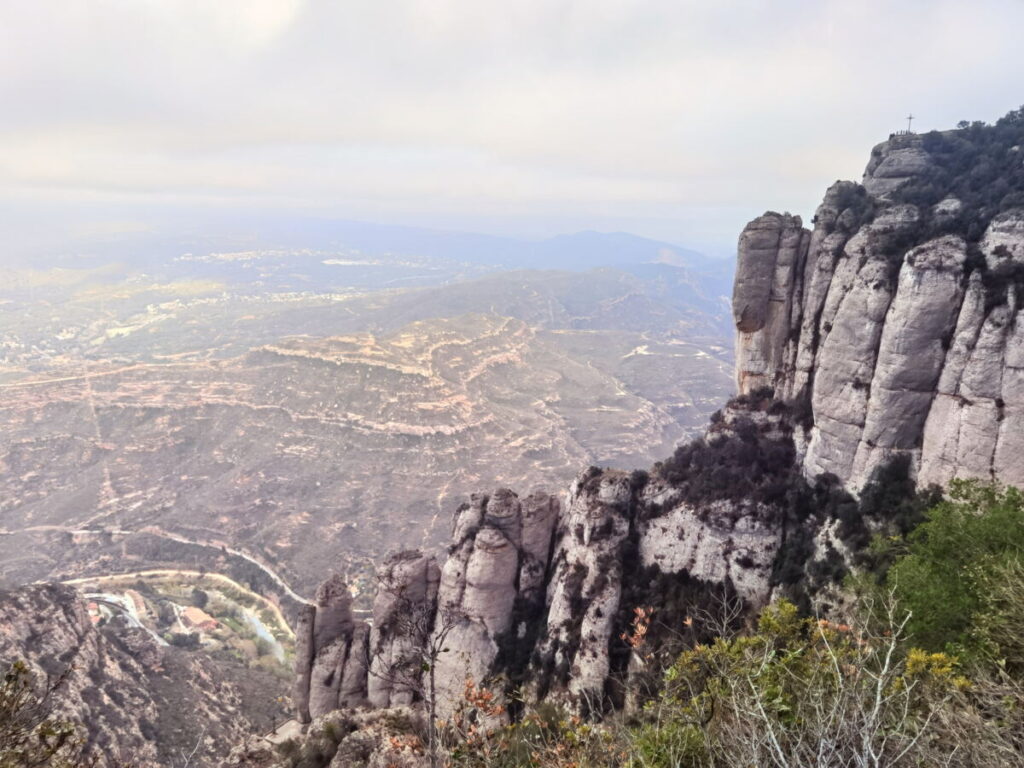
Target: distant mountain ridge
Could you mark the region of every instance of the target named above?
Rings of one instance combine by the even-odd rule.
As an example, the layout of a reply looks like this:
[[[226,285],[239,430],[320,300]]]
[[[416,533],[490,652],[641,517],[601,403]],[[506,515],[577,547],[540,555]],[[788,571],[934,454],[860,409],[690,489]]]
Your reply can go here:
[[[730,260],[709,257],[695,250],[678,245],[624,232],[581,231],[536,239],[390,224],[301,216],[226,216],[205,222],[158,227],[147,231],[82,238],[61,257],[65,267],[87,256],[127,256],[133,261],[151,266],[183,252],[265,250],[306,248],[315,250],[356,249],[372,257],[387,254],[514,269],[559,269],[579,271],[599,267],[625,267],[651,263],[664,263],[700,272],[731,272]],[[32,254],[28,264],[51,256],[52,250],[45,254]],[[10,258],[17,263],[17,253]]]

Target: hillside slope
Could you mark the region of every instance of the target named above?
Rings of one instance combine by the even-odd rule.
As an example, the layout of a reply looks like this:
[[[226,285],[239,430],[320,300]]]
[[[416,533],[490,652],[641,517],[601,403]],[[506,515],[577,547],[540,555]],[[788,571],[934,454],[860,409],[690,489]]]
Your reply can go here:
[[[38,682],[62,680],[54,692],[52,703],[54,715],[80,725],[85,737],[85,756],[106,765],[118,761],[139,768],[162,768],[180,764],[184,756],[195,750],[194,766],[213,766],[231,747],[251,733],[268,730],[282,715],[273,693],[280,688],[266,672],[220,661],[216,663],[202,654],[159,645],[143,631],[115,622],[101,628],[94,625],[79,594],[71,588],[57,585],[38,585],[0,592],[0,659],[6,665],[18,659],[26,663]]]

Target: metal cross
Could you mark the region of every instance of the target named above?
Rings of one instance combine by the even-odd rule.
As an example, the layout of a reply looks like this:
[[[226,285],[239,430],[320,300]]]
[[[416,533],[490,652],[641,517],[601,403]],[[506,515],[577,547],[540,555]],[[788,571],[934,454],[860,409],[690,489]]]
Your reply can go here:
[[[911,114],[909,114],[907,118],[908,122],[908,127],[907,132],[910,133],[911,131],[911,124],[914,117],[911,112]]]

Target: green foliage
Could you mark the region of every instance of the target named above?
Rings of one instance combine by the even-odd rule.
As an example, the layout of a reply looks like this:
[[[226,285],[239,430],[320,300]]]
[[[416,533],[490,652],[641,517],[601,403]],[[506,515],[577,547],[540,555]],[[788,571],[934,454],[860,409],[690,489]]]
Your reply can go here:
[[[927,238],[950,232],[960,234],[970,241],[978,241],[992,216],[1002,211],[1021,205],[1020,196],[1024,189],[1024,169],[1019,158],[1020,148],[1024,141],[1024,108],[1012,111],[992,125],[975,123],[954,132],[931,132],[923,136],[923,146],[934,162],[934,168],[900,187],[893,196],[895,201],[930,206],[949,196],[957,197],[964,204],[961,214],[951,220],[925,220]]]
[[[728,631],[737,630],[748,608],[730,584],[722,585],[697,579],[685,571],[674,573],[662,571],[657,565],[642,566],[637,556],[635,565],[624,572],[621,600],[615,618],[609,650],[610,675],[605,691],[609,704],[620,709],[628,697],[640,703],[658,695],[661,688],[660,670],[675,659],[682,650],[700,642],[709,642],[716,636],[720,625],[728,625]],[[637,607],[643,608],[649,617],[642,647],[635,648],[630,640],[635,624]],[[643,665],[638,667],[635,663],[637,655],[643,659]]]
[[[666,696],[648,707],[649,718],[672,735],[664,746],[674,752],[659,752],[662,743],[647,724],[634,731],[637,746],[643,746],[644,765],[876,765],[918,764],[932,740],[926,730],[934,712],[967,681],[958,674],[954,657],[904,648],[898,622],[886,633],[873,634],[855,626],[803,618],[795,605],[782,600],[764,610],[754,633],[698,646],[682,654],[666,674]]]
[[[893,601],[887,602],[889,626],[873,631],[870,623],[849,625],[805,618],[794,603],[780,601],[764,610],[754,631],[744,635],[717,638],[684,651],[663,674],[663,692],[629,718],[614,714],[595,725],[545,704],[514,724],[488,730],[472,729],[450,747],[451,764],[476,768],[575,768],[613,766],[628,768],[702,768],[773,765],[799,766],[852,765],[917,766],[943,764],[957,748],[956,737],[992,739],[951,765],[972,766],[985,749],[999,755],[983,765],[1000,765],[1021,754],[1013,741],[1019,697],[1009,704],[989,698],[983,711],[968,698],[972,685],[960,672],[955,658],[944,653],[933,653],[907,646]],[[998,712],[999,721],[978,726],[980,711]]]
[[[909,242],[892,244],[894,253],[901,256],[908,246],[948,234],[964,236],[969,248],[969,268],[981,270],[987,290],[987,300],[991,307],[1004,302],[1010,285],[1024,286],[1024,269],[1010,260],[994,270],[989,271],[977,245],[993,217],[1007,210],[1024,207],[1024,107],[1010,112],[994,124],[960,122],[957,131],[931,132],[922,136],[922,143],[932,162],[930,169],[916,176],[894,192],[891,199],[896,203],[910,203],[920,207],[922,217],[917,226],[904,234]],[[931,207],[947,197],[954,197],[962,203],[959,212],[938,214]]]
[[[971,656],[1000,651],[998,627],[1014,620],[1007,616],[1003,590],[1012,586],[1011,575],[1020,573],[1019,563],[1024,556],[1024,497],[1019,490],[971,481],[952,481],[948,499],[932,508],[926,521],[909,535],[906,551],[891,568],[889,578],[902,605],[912,613],[908,628],[915,642],[934,651],[953,647]]]
[[[775,425],[765,419],[740,417],[727,428],[719,422],[718,432],[706,439],[700,438],[679,446],[671,458],[655,467],[665,480],[682,490],[684,498],[693,504],[702,505],[719,500],[743,500],[773,505],[782,504],[791,485],[794,472],[795,447],[789,437],[779,438],[775,433]],[[734,398],[729,405],[733,411],[766,412],[774,406],[786,407],[773,399],[771,388],[764,388],[750,394]]]
[[[200,635],[197,633],[183,633],[175,632],[165,636],[167,641],[173,646],[190,650],[195,650],[199,649],[201,645],[200,640]]]
[[[973,668],[969,679],[954,655],[915,648],[905,636],[906,618],[891,595],[862,597],[849,624],[805,617],[795,604],[782,600],[764,609],[753,631],[693,645],[664,670],[662,692],[629,717],[612,713],[598,723],[586,722],[546,703],[513,724],[489,729],[473,726],[448,743],[450,765],[477,768],[726,768],[769,765],[802,766],[839,765],[997,767],[1024,764],[1024,686],[1001,665]],[[1024,564],[1014,559],[992,575],[1002,584],[1017,584],[983,605],[993,608],[994,620],[985,627],[1021,649],[1021,614],[1012,610],[1024,593]]]

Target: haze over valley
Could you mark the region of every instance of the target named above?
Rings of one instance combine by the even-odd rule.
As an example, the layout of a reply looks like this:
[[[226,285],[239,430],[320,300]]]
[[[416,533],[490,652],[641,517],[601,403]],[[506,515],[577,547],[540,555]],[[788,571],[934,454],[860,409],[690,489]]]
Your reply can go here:
[[[390,549],[413,546],[437,547],[447,539],[450,514],[471,487],[558,487],[588,464],[628,467],[652,463],[701,426],[733,388],[728,292],[730,265],[681,248],[633,236],[587,233],[537,241],[321,221],[301,247],[285,247],[281,233],[244,249],[225,235],[176,244],[151,235],[83,241],[72,256],[26,260],[8,271],[2,287],[0,421],[3,430],[0,571],[11,582],[72,578],[152,567],[222,567],[222,544],[250,556],[302,595],[310,595],[326,569],[338,568],[370,598],[374,564]]]

